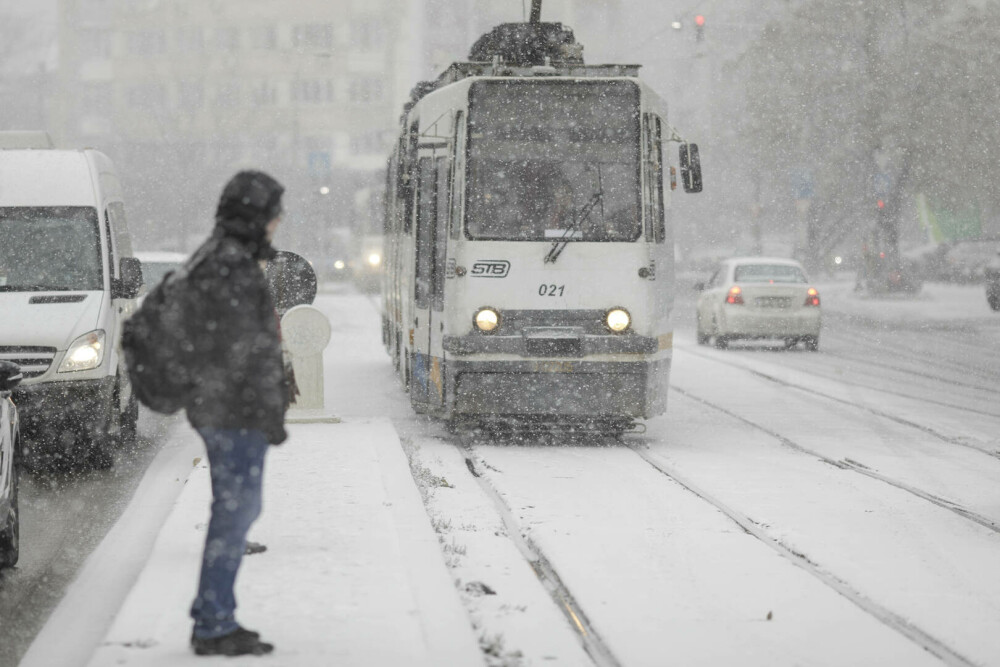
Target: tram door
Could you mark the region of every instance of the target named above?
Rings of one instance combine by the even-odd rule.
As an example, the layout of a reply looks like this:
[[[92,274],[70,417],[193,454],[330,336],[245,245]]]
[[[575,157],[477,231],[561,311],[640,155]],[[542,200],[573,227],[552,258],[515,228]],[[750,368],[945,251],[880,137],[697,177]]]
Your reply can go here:
[[[449,204],[450,160],[444,157],[434,158],[420,158],[417,194],[416,256],[414,290],[415,317],[414,328],[414,356],[412,370],[411,401],[436,406],[443,402],[444,374],[442,334],[447,247],[447,228]]]

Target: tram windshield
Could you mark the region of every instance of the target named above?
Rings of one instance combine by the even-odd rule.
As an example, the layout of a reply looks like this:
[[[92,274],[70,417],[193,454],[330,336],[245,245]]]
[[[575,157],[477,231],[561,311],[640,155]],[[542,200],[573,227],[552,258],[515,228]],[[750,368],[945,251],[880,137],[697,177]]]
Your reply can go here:
[[[569,241],[634,241],[641,233],[639,88],[629,81],[529,81],[508,80],[475,82],[470,93],[466,235],[478,240]]]

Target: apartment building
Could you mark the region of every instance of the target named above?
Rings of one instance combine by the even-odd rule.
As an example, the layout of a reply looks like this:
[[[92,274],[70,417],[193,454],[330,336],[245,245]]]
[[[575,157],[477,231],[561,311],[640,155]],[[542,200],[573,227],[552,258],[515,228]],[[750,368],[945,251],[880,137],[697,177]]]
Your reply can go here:
[[[66,144],[99,146],[111,153],[124,169],[140,243],[191,249],[192,239],[203,237],[217,190],[235,169],[254,166],[271,171],[288,186],[286,246],[311,246],[326,227],[349,225],[353,192],[383,167],[403,97],[416,73],[412,54],[417,52],[411,14],[420,3],[394,0],[180,0],[59,0],[59,103],[54,106],[53,131]]]

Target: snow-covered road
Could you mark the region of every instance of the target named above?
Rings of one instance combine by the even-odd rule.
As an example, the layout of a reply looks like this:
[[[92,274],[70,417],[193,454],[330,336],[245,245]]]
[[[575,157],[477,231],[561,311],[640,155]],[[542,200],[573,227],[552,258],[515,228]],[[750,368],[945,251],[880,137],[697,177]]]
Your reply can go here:
[[[821,286],[826,318],[819,352],[736,345],[722,351],[694,343],[691,298],[679,301],[668,414],[620,440],[599,436],[516,438],[475,431],[452,433],[439,421],[415,415],[380,344],[377,299],[344,287],[324,289],[314,304],[330,318],[334,340],[324,355],[326,404],[344,423],[276,454],[269,487],[276,493],[303,492],[306,470],[337,469],[338,486],[325,495],[326,474],[309,474],[335,522],[318,521],[314,513],[293,514],[314,499],[285,507],[294,519],[282,518],[280,497],[260,524],[274,552],[248,565],[247,606],[281,641],[283,663],[319,667],[335,654],[347,664],[383,667],[392,652],[424,647],[424,659],[465,646],[455,667],[478,664],[469,623],[488,667],[718,665],[1000,665],[1000,579],[994,566],[1000,553],[1000,320],[988,310],[979,288],[929,285],[920,299],[875,301],[855,296],[847,282]],[[119,582],[123,598],[103,606],[115,625],[87,630],[77,614],[94,606],[88,591],[108,588],[120,554],[102,544],[73,595],[68,595],[35,643],[34,663],[75,632],[82,665],[93,646],[100,646],[91,664],[178,664],[191,657],[184,649],[188,621],[183,614],[200,546],[196,527],[207,486],[187,483],[176,508],[138,491],[126,514],[134,519],[155,505],[168,522],[148,526],[158,545],[137,584]],[[438,628],[433,651],[417,631],[389,645],[360,627],[400,626],[386,606],[405,616],[405,625]],[[383,546],[413,542],[377,528],[388,507],[404,516],[399,526],[424,532],[422,553]],[[455,613],[422,618],[420,605],[377,603],[404,600],[424,583]],[[351,593],[369,598],[364,606],[305,602],[312,629],[285,611],[288,598],[333,600]],[[391,485],[378,465],[362,465],[376,439],[399,469]],[[367,552],[329,548],[348,534],[367,537]],[[410,482],[400,443],[424,504]],[[308,537],[313,547],[297,552],[295,546]],[[329,565],[314,571],[316,553]],[[192,454],[173,457],[189,468]],[[111,533],[129,532],[124,519]],[[389,586],[382,575],[403,577]]]
[[[697,346],[681,301],[668,416],[649,422],[647,433],[622,440],[501,440],[449,434],[440,423],[414,416],[377,347],[377,331],[357,332],[358,354],[333,365],[363,382],[337,394],[341,412],[389,414],[404,441],[441,545],[491,664],[706,665],[835,665],[1000,664],[1000,578],[994,568],[1000,549],[1000,326],[970,288],[931,286],[919,300],[881,303],[859,299],[842,283],[824,288],[826,315],[821,352],[781,351],[754,346],[723,351]],[[323,297],[318,304],[336,322],[374,307],[369,299]]]

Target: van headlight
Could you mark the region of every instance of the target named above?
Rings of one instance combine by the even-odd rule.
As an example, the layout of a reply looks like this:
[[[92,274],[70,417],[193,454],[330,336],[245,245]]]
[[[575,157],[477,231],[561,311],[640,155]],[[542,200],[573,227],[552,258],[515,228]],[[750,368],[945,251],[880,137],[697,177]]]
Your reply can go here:
[[[612,332],[619,333],[626,331],[629,327],[631,323],[631,318],[628,311],[622,308],[615,308],[608,311],[606,315],[606,324]]]
[[[58,370],[59,373],[80,371],[93,369],[99,367],[103,361],[105,346],[105,332],[101,330],[96,330],[78,337],[68,348]]]
[[[481,331],[485,333],[490,333],[498,328],[500,321],[500,317],[498,312],[491,308],[481,308],[476,314],[474,318],[475,326]]]

